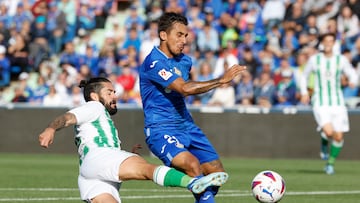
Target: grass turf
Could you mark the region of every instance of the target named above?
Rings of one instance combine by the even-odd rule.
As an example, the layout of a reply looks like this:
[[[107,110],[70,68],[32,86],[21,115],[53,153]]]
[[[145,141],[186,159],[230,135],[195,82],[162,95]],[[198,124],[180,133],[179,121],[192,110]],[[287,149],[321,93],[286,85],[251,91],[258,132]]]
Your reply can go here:
[[[268,169],[273,170],[282,175],[286,183],[286,193],[281,202],[288,203],[323,203],[342,202],[353,203],[360,202],[360,161],[338,159],[335,166],[336,174],[331,176],[327,175],[322,171],[325,161],[317,160],[291,159],[258,159],[236,158],[222,158],[225,167],[230,176],[229,180],[221,189],[216,199],[220,203],[257,202],[251,195],[250,187],[252,178],[260,171]],[[41,154],[9,154],[1,153],[0,158],[0,202],[15,203],[25,202],[38,203],[71,203],[80,202],[79,193],[77,188],[78,162],[77,155]],[[150,181],[128,181],[123,183],[120,192],[123,203],[175,203],[194,202],[191,194],[186,189],[178,188],[164,188],[156,185]],[[156,158],[146,157],[149,162],[161,164]]]

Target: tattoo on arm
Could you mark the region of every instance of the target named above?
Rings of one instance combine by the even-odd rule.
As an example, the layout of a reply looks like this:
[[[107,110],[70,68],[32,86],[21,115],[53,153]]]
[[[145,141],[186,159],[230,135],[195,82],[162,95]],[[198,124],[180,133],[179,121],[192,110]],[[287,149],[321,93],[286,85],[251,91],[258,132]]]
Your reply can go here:
[[[76,123],[76,119],[74,115],[75,114],[70,113],[66,113],[56,118],[50,123],[48,127],[53,129],[56,130],[56,131],[68,126]]]

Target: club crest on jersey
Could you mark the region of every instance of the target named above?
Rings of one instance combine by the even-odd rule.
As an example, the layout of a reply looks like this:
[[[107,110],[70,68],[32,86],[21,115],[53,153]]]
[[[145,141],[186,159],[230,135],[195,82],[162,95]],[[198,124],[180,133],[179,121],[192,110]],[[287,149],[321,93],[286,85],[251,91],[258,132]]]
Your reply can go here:
[[[173,74],[171,72],[164,70],[166,69],[161,69],[158,73],[164,80],[168,80]]]
[[[182,75],[181,71],[178,69],[176,68],[178,67],[174,67],[174,73],[180,76]]]

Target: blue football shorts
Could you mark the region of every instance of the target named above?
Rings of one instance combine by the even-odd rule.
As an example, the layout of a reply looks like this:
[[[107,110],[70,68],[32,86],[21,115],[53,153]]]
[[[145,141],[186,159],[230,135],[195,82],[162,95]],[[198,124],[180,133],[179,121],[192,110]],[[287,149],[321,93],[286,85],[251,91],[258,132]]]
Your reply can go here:
[[[148,146],[152,153],[160,159],[166,166],[170,166],[172,161],[175,156],[184,151],[188,151],[198,158],[200,164],[220,159],[217,152],[201,129],[195,125],[186,126],[166,127],[162,126],[153,128],[145,128],[146,142]]]

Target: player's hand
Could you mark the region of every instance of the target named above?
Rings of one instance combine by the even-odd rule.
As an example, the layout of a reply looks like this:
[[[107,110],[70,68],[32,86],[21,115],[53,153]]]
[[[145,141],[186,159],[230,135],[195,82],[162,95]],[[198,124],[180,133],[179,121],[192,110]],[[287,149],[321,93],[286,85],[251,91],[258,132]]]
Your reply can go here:
[[[55,130],[48,128],[44,130],[39,136],[39,142],[40,146],[45,147],[43,148],[48,148],[50,144],[52,144],[54,139],[55,131]]]
[[[231,82],[235,77],[239,75],[248,68],[245,67],[247,66],[238,65],[240,64],[235,64],[225,71],[224,75],[220,78],[220,82],[223,84]]]

